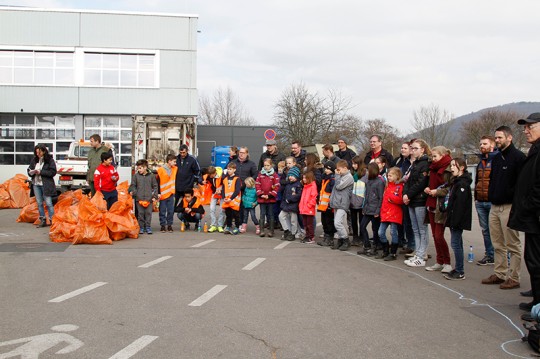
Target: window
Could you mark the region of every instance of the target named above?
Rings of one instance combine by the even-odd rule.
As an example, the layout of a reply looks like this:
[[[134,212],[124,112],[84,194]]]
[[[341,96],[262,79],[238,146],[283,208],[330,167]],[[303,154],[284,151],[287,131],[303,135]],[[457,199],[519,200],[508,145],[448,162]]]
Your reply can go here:
[[[27,50],[0,50],[0,84],[29,85],[74,85],[74,52],[37,51]]]
[[[130,167],[132,153],[131,149],[132,143],[132,118],[128,116],[121,117],[113,116],[106,116],[102,117],[92,116],[86,116],[84,119],[84,139],[89,140],[90,136],[94,134],[101,135],[102,141],[113,145],[115,150],[120,167]]]
[[[156,87],[156,67],[155,54],[132,54],[110,53],[84,52],[84,85],[91,86],[118,87]]]

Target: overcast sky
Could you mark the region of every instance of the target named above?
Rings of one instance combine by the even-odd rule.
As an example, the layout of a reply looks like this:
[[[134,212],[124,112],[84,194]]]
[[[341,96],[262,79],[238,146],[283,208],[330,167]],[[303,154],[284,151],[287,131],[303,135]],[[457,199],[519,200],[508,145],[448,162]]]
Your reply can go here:
[[[232,89],[259,124],[271,124],[274,105],[286,87],[302,82],[309,88],[324,95],[330,87],[350,97],[356,106],[350,111],[364,119],[384,118],[405,133],[410,132],[412,113],[421,106],[434,103],[458,116],[485,108],[513,102],[540,100],[540,0],[455,0],[451,1],[427,0],[336,0],[332,1],[312,0],[175,0],[78,1],[66,0],[0,0],[4,4],[59,8],[95,9],[195,14],[199,15],[198,60],[198,88],[203,93],[210,93],[219,87]]]

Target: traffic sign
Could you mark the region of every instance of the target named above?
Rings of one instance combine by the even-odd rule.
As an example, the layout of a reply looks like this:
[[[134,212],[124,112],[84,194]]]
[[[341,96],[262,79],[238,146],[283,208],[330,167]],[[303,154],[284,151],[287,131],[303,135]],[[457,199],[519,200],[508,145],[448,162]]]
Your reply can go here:
[[[274,140],[276,137],[276,132],[272,129],[268,129],[264,132],[264,136],[266,140]]]

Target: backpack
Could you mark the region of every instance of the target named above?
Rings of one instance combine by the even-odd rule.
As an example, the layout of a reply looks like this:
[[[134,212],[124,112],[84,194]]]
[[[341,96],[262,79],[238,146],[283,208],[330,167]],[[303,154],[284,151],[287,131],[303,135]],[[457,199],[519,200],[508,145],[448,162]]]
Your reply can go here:
[[[528,330],[528,334],[522,338],[522,341],[527,342],[530,346],[536,353],[540,353],[540,324],[536,324],[528,322],[526,322],[522,325]]]

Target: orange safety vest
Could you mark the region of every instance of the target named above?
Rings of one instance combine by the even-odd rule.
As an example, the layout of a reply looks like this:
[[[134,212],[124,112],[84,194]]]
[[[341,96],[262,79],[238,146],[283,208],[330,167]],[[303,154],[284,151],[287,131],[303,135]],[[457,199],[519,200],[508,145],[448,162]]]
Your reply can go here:
[[[324,212],[329,208],[330,198],[331,193],[330,192],[326,192],[326,187],[330,181],[329,179],[325,179],[327,180],[323,180],[319,197],[319,204],[317,208],[318,211]]]
[[[194,204],[191,208],[193,209],[198,208],[202,205],[201,204],[200,198],[195,196],[196,200]],[[188,208],[189,203],[184,197],[182,202],[183,208]],[[194,215],[193,211],[191,214],[192,215]]]
[[[209,205],[212,197],[211,184],[212,183],[208,182],[204,185],[199,184],[198,186],[203,206],[204,205]],[[203,175],[203,181],[207,181],[209,179],[207,174]]]
[[[222,183],[222,178],[220,177],[216,177],[215,180],[216,180],[215,185],[216,190],[221,187]],[[222,194],[214,193],[213,196],[213,198],[222,198]]]
[[[233,181],[225,180],[224,185],[225,189],[224,198],[230,198],[234,192],[236,183],[238,179],[238,177],[234,177]],[[234,210],[239,211],[240,209],[241,197],[241,193],[239,193],[232,201],[228,202],[223,202],[222,204],[222,208],[226,208],[230,207]]]
[[[157,171],[160,181],[160,191],[162,200],[166,199],[175,194],[175,181],[178,168],[176,166],[171,168],[171,174],[172,175],[168,176],[167,171],[162,167],[158,167]]]

